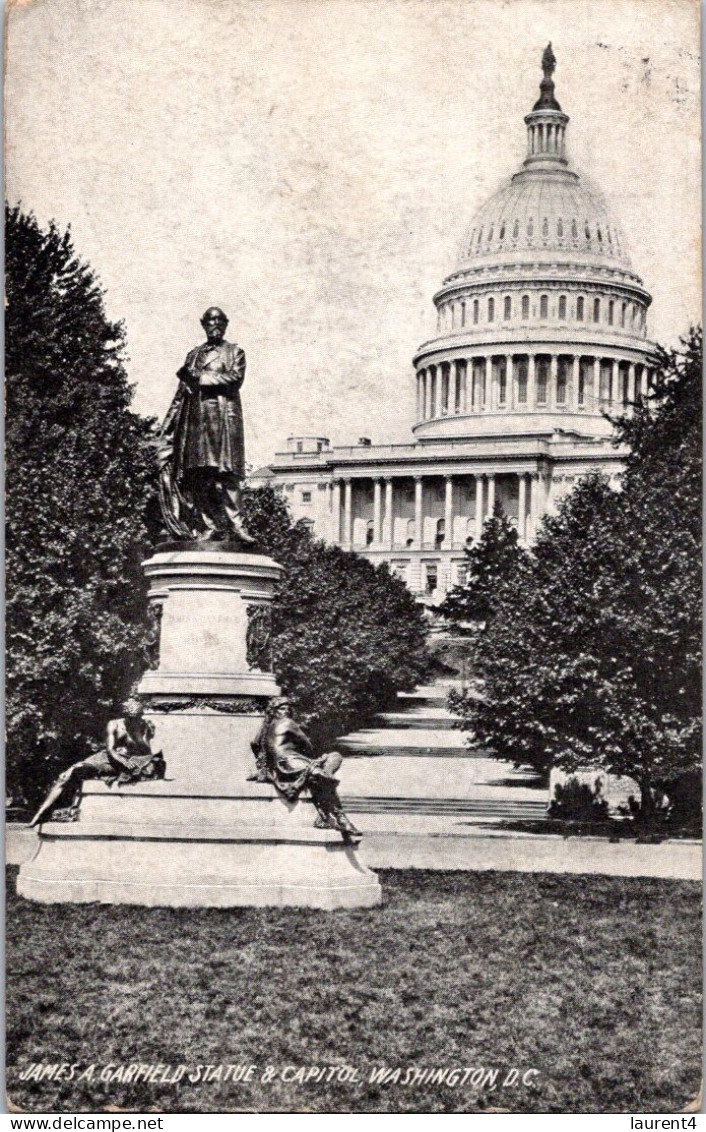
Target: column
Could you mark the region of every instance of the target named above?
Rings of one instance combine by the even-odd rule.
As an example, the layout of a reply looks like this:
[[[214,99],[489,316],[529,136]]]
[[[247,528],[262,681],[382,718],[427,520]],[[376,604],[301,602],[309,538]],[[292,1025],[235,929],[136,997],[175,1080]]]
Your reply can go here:
[[[620,405],[621,401],[619,383],[620,376],[619,367],[619,362],[614,358],[611,363],[611,396],[610,398],[611,406],[616,406]]]
[[[573,354],[571,364],[571,372],[570,387],[567,393],[567,405],[573,412],[578,408],[578,403],[579,367],[579,357]]]
[[[521,541],[524,541],[526,537],[526,475],[523,473],[518,475],[519,486],[518,509],[518,536]]]
[[[489,372],[488,357],[483,357],[483,364],[481,369],[480,408],[486,411],[488,407],[489,389]]]
[[[418,476],[415,479],[415,545],[416,549],[422,549],[423,541],[423,516],[422,512],[423,490],[423,485],[422,478]]]
[[[554,509],[553,492],[554,487],[553,472],[553,468],[550,467],[547,478],[545,502],[545,512],[552,514]]]
[[[436,401],[434,411],[435,417],[440,418],[442,414],[443,384],[443,365],[439,364],[436,368],[437,373],[436,390]]]
[[[468,377],[470,364],[470,359],[466,359],[462,369],[462,409],[463,413],[467,413],[468,409]]]
[[[506,356],[506,408],[510,410],[514,409],[516,402],[514,387],[514,364],[513,366],[514,355],[511,354]]]
[[[589,357],[586,375],[585,397],[587,406],[592,412],[600,411],[600,358],[596,355]]]
[[[337,479],[333,484],[332,509],[332,540],[334,544],[340,545],[341,541],[341,481]]]
[[[488,474],[487,478],[488,484],[487,515],[488,519],[493,515],[495,500],[495,474]]]
[[[352,484],[350,479],[344,479],[344,524],[343,537],[342,541],[344,546],[352,547],[353,541],[352,518]]]
[[[422,371],[418,371],[416,377],[416,388],[417,422],[422,418],[422,401],[421,397],[422,385]]]
[[[383,537],[386,547],[391,550],[393,549],[394,539],[393,489],[393,483],[391,479],[385,480],[385,506],[384,533]]]
[[[446,549],[451,549],[453,541],[453,479],[450,475],[445,478],[445,536],[444,545]]]
[[[636,367],[635,363],[629,363],[628,370],[628,400],[631,406],[634,405],[636,398],[635,386],[636,372]]]
[[[476,475],[475,478],[475,537],[477,542],[481,538],[483,521],[482,513],[483,505],[483,480],[481,475]]]
[[[453,364],[454,372],[454,394],[453,411],[455,415],[461,412],[462,402],[461,375],[461,370],[462,366],[460,360],[456,360]]]
[[[527,541],[531,540],[535,532],[535,527],[538,517],[538,477],[536,473],[530,474],[530,486],[529,509],[527,528]]]
[[[556,408],[556,391],[558,371],[558,355],[552,354],[550,358],[550,373],[548,397],[548,408],[552,409]]]
[[[529,354],[528,359],[527,403],[528,412],[534,410],[536,406],[536,385],[535,362],[535,358],[534,354]]]
[[[334,527],[333,497],[334,493],[334,486],[331,480],[326,485],[324,504],[325,515],[322,527],[324,531],[324,537],[328,536],[329,541],[333,541]]]
[[[497,389],[498,375],[498,363],[491,355],[488,359],[490,376],[490,383],[488,403],[488,409],[495,412],[498,402],[498,393]]]
[[[378,548],[381,544],[383,539],[382,526],[382,500],[381,483],[380,479],[374,479],[374,543]]]

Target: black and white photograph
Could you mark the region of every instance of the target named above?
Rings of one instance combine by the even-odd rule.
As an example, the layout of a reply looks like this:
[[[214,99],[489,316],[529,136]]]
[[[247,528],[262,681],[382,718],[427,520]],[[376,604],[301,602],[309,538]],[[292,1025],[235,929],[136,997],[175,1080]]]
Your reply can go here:
[[[113,1114],[121,1128],[166,1128],[177,1114],[671,1115],[696,1130],[702,1077],[702,375],[700,6],[697,0],[12,0],[5,17],[5,722],[6,726],[5,1107],[11,1114]]]

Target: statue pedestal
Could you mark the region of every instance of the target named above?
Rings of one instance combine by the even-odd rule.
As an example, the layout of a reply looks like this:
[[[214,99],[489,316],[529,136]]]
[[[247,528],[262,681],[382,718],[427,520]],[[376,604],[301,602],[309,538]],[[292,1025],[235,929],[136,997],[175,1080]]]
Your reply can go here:
[[[37,855],[19,871],[18,893],[41,902],[93,902],[200,907],[282,905],[329,909],[378,905],[382,901],[379,881],[337,831],[315,829],[316,811],[307,795],[290,804],[271,785],[247,781],[256,768],[250,745],[259,730],[268,699],[280,692],[267,663],[268,642],[267,617],[280,567],[267,557],[215,549],[161,551],[143,565],[150,582],[150,600],[161,609],[159,667],[145,674],[138,690],[156,730],[153,748],[163,750],[167,767],[165,780],[118,787],[92,780],[84,784],[77,822],[42,824]]]

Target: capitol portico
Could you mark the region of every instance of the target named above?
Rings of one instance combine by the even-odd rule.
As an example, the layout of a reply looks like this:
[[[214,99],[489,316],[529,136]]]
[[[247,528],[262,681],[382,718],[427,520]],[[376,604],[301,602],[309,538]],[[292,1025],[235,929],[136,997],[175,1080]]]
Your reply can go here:
[[[622,464],[607,416],[627,413],[649,386],[653,344],[647,340],[646,314],[651,298],[632,268],[623,234],[598,191],[583,182],[566,157],[565,135],[568,119],[555,97],[553,77],[555,61],[550,47],[544,52],[540,96],[527,118],[527,154],[521,169],[479,210],[471,224],[457,265],[434,297],[437,314],[436,336],[422,344],[415,355],[416,413],[413,444],[373,446],[365,437],[352,447],[332,447],[324,437],[291,437],[268,469],[259,470],[250,482],[271,482],[285,493],[295,519],[306,520],[317,536],[390,565],[421,598],[437,603],[461,576],[466,545],[480,537],[483,523],[498,500],[526,543],[531,542],[541,517],[585,474],[596,469],[617,480]]]

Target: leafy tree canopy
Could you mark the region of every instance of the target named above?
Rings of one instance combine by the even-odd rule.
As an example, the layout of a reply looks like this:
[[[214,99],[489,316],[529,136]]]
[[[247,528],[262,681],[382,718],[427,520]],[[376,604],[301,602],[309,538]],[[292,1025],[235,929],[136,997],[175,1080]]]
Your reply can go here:
[[[322,748],[332,743],[337,734],[356,726],[389,703],[396,691],[411,690],[429,671],[424,615],[403,582],[383,566],[375,567],[365,559],[314,539],[302,523],[292,524],[286,502],[270,487],[244,493],[243,507],[246,523],[262,550],[285,567],[273,607],[274,671],[281,686],[292,698],[317,747]]]
[[[69,231],[62,234],[53,224],[43,232],[33,216],[6,206],[6,398],[7,691],[8,791],[18,799],[32,801],[58,767],[85,755],[101,737],[106,721],[146,664],[146,645],[149,637],[145,588],[140,567],[153,531],[155,469],[150,441],[153,426],[130,411],[132,394],[125,371],[123,326],[106,318],[101,288],[91,268],[76,256]]]
[[[493,615],[505,583],[513,579],[525,566],[528,554],[519,546],[518,532],[505,513],[500,502],[496,501],[493,514],[485,522],[480,539],[465,549],[465,577],[462,583],[452,588],[437,612],[457,626],[463,627],[472,622],[487,622]]]
[[[701,750],[701,331],[692,330],[679,351],[659,351],[653,389],[646,402],[617,424],[618,439],[631,445],[620,492],[613,492],[599,475],[588,476],[561,504],[556,515],[544,519],[529,566],[504,584],[494,617],[478,641],[475,660],[486,686],[483,701],[457,695],[455,705],[468,729],[498,757],[543,768],[555,764],[570,770],[588,764],[633,777],[640,785],[644,813],[649,813],[657,790],[668,791],[700,766]]]

